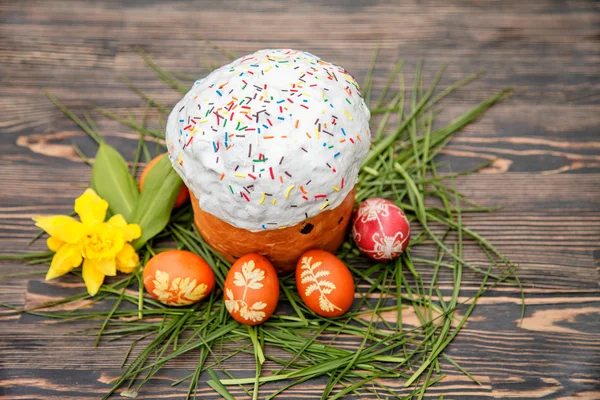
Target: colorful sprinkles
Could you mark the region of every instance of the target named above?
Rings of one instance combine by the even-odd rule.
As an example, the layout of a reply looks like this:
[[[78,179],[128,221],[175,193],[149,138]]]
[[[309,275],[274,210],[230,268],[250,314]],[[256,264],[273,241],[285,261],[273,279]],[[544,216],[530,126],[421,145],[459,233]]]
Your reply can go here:
[[[368,125],[369,114],[360,93],[360,88],[352,76],[341,67],[325,62],[309,53],[292,50],[263,50],[242,58],[213,72],[205,79],[196,81],[192,89],[173,111],[169,119],[167,134],[171,160],[177,160],[178,170],[181,175],[186,175],[186,162],[197,162],[198,156],[207,157],[207,146],[213,158],[211,172],[217,174],[215,179],[232,200],[220,202],[215,198],[216,207],[229,206],[233,200],[244,208],[261,206],[260,210],[294,208],[301,207],[300,217],[309,218],[341,202],[346,180],[354,184],[357,169],[350,166],[361,162],[368,149],[368,140],[363,144],[360,134],[370,136]],[[226,221],[250,230],[272,229],[301,222],[282,220],[276,223],[260,221]],[[317,179],[318,187],[309,185],[315,177],[323,174],[330,174]],[[228,212],[221,216],[217,209],[208,211],[227,220]],[[198,184],[202,194],[202,182]]]

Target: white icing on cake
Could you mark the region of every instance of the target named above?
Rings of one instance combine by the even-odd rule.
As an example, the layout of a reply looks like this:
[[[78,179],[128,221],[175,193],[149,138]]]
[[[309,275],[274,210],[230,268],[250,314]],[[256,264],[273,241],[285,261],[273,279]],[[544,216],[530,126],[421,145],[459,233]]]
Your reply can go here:
[[[262,50],[237,60],[214,71],[204,79],[199,80],[174,108],[167,121],[166,140],[172,164],[187,186],[199,200],[201,209],[234,226],[253,231],[291,226],[341,204],[356,183],[360,165],[370,146],[369,111],[361,96],[357,83],[343,68],[323,61],[309,53],[292,50]]]

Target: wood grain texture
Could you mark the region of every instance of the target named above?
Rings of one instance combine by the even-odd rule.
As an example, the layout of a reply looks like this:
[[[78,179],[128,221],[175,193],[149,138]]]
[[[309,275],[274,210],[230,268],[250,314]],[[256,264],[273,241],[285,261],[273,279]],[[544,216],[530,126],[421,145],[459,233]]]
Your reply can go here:
[[[392,0],[221,2],[69,1],[0,1],[0,253],[22,251],[36,230],[29,218],[40,213],[66,213],[72,209],[72,200],[88,185],[90,170],[73,152],[72,142],[92,156],[95,146],[41,93],[47,88],[78,114],[96,104],[118,114],[142,117],[146,104],[120,80],[124,74],[138,87],[169,108],[180,96],[156,79],[134,50],[140,46],[163,67],[200,78],[225,58],[200,40],[201,36],[239,55],[267,47],[294,47],[309,51],[344,66],[361,81],[376,43],[381,43],[381,58],[376,70],[375,88],[381,88],[397,57],[406,60],[407,86],[418,59],[425,59],[424,77],[427,83],[444,63],[449,67],[441,86],[485,69],[488,74],[444,103],[438,123],[444,123],[501,88],[511,85],[525,90],[497,106],[455,138],[439,158],[455,171],[467,169],[487,160],[497,160],[485,172],[459,180],[458,187],[470,198],[488,206],[500,206],[504,209],[490,214],[466,214],[464,222],[487,238],[519,265],[527,299],[526,317],[519,327],[519,292],[512,286],[501,286],[482,298],[469,323],[448,349],[452,357],[482,382],[478,387],[456,370],[428,392],[427,398],[468,399],[502,398],[600,399],[600,5],[592,1],[499,1],[399,2]],[[0,399],[68,399],[99,398],[108,388],[107,382],[120,375],[119,364],[128,344],[124,342],[107,343],[94,350],[92,338],[82,335],[65,336],[90,324],[58,324],[31,315],[13,316],[0,309]],[[20,306],[37,304],[77,292],[82,287],[74,276],[46,283],[40,276],[0,279],[0,301]],[[191,354],[176,359],[143,389],[138,399],[182,398],[187,388],[169,384],[191,372],[196,362]],[[128,157],[133,157],[137,136],[123,126],[94,114],[101,132]],[[287,392],[285,398],[319,398],[326,380],[303,383]],[[238,356],[226,366],[238,376],[249,376],[254,366],[251,356]],[[0,262],[0,274],[38,270],[42,267]],[[465,272],[463,297],[477,291],[476,277]],[[466,246],[464,255],[476,265],[486,265],[474,247]],[[217,398],[207,384],[200,384],[199,398]],[[402,394],[409,394],[398,382],[385,382]],[[446,276],[440,281],[443,291],[449,288],[452,280]],[[417,323],[407,309],[404,321]],[[426,279],[432,271],[421,269]],[[245,394],[233,388],[235,397]],[[157,113],[149,121],[156,124]]]

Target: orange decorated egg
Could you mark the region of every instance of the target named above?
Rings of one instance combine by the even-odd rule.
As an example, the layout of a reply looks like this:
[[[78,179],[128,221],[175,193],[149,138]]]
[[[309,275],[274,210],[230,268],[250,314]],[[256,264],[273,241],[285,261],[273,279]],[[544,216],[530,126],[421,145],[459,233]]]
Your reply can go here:
[[[277,305],[279,297],[279,283],[276,271],[267,258],[257,254],[248,254],[238,259],[231,267],[224,284],[224,301],[229,314],[238,322],[245,325],[257,325],[267,320],[273,313]]]
[[[198,302],[209,294],[213,288],[215,283],[214,273],[208,264],[199,256],[188,251],[180,250],[170,250],[160,253],[151,258],[144,268],[143,275],[144,286],[149,294],[161,303],[171,306],[185,306]]]
[[[299,295],[307,306],[317,314],[327,317],[336,317],[345,313],[353,303],[355,287],[353,278],[349,270],[341,260],[331,253],[321,250],[310,250],[302,255],[298,262],[296,269],[296,282]]]
[[[173,208],[178,208],[185,204],[189,199],[189,191],[185,184],[182,186],[174,204]],[[159,161],[161,157],[165,156],[164,152],[150,161],[144,169],[140,177],[140,190],[142,190],[146,176],[152,167]]]

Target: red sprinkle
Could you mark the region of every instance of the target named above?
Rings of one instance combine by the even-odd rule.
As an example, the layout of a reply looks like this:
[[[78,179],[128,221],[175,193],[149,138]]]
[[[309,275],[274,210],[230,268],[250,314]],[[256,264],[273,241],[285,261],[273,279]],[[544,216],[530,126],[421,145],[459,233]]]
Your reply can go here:
[[[273,180],[275,179],[274,176],[273,170],[271,166],[269,169],[270,175]]]
[[[244,198],[249,202],[250,202],[250,200],[248,196],[243,192],[241,192]]]
[[[256,180],[256,177],[253,175],[249,173],[247,175],[251,178],[255,180]]]

